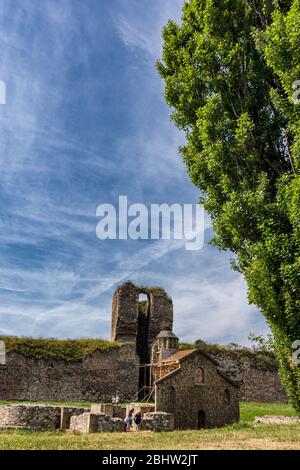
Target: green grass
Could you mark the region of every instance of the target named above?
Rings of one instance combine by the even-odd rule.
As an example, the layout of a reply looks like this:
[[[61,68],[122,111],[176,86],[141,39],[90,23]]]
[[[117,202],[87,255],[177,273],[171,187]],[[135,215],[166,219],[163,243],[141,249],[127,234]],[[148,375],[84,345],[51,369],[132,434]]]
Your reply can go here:
[[[193,431],[176,431],[172,433],[153,433],[149,432],[133,433],[104,433],[84,435],[75,435],[60,432],[32,433],[20,430],[0,432],[0,450],[65,450],[165,450],[175,449],[179,450],[218,449],[300,449],[300,425],[266,426],[261,425],[257,426],[249,423],[230,426],[220,429]]]
[[[5,450],[15,449],[38,450],[60,450],[64,449],[75,450],[151,450],[168,450],[235,449],[277,449],[300,449],[300,425],[253,425],[254,416],[270,414],[283,415],[295,415],[291,405],[267,403],[241,403],[241,423],[223,428],[195,431],[176,431],[172,433],[153,433],[149,432],[133,433],[104,433],[84,435],[76,435],[60,432],[34,433],[22,430],[0,431],[0,449]],[[82,404],[87,402],[78,402]]]
[[[293,407],[289,404],[269,403],[245,403],[241,402],[240,405],[240,416],[241,422],[249,422],[253,421],[256,416],[271,415],[293,416],[297,416],[297,414]]]
[[[84,359],[88,355],[97,350],[102,352],[121,347],[127,343],[120,344],[120,343],[99,339],[91,339],[87,338],[74,340],[70,339],[61,340],[59,339],[41,339],[10,337],[0,336],[0,340],[4,341],[7,352],[14,352],[22,355],[25,357],[40,359],[60,360],[66,362],[78,362]]]

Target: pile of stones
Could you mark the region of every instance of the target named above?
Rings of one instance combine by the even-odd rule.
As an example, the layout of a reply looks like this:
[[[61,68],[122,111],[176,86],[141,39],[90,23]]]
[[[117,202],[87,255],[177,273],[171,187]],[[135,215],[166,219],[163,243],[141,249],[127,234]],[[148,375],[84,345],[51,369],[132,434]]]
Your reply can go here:
[[[255,419],[254,423],[256,424],[260,424],[283,425],[281,424],[287,425],[296,424],[300,425],[300,418],[296,417],[286,416],[276,416],[269,415],[265,416],[255,417]]]

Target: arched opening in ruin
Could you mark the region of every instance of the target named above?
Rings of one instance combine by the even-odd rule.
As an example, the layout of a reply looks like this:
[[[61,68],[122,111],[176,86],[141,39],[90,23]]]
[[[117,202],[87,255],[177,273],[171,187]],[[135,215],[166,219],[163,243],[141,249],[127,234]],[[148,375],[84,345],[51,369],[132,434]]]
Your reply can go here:
[[[143,367],[143,365],[150,363],[150,355],[148,338],[149,338],[150,309],[150,297],[148,294],[140,292],[138,296],[138,325],[136,347],[137,353],[140,359],[139,382],[140,398],[144,398],[149,392],[148,388],[150,385],[150,367]]]
[[[199,410],[198,413],[197,419],[198,423],[198,429],[202,429],[205,428],[206,424],[206,419],[205,412],[203,410]]]

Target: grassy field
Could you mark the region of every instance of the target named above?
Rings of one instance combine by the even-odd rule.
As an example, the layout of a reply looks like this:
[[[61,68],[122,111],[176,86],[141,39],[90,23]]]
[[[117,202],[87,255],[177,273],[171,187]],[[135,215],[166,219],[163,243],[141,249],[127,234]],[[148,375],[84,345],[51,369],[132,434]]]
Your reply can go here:
[[[33,433],[26,431],[0,431],[0,450],[28,449],[43,450],[49,449],[90,450],[128,450],[132,449],[149,450],[169,450],[176,449],[180,450],[225,449],[243,450],[250,449],[295,449],[300,450],[300,425],[283,425],[279,426],[267,425],[254,425],[253,420],[255,416],[270,414],[275,415],[295,415],[294,411],[290,405],[251,403],[241,403],[241,423],[220,429],[193,431],[176,431],[172,433],[152,433],[148,432],[134,433],[117,433],[111,434],[107,433],[84,435],[75,435],[59,432]]]

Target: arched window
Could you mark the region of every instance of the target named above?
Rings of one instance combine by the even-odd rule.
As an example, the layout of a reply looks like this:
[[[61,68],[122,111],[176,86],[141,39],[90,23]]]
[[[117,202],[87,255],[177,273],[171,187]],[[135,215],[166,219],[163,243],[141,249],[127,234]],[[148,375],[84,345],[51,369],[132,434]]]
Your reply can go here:
[[[230,392],[227,388],[224,392],[224,400],[226,404],[230,404],[231,398]]]
[[[204,384],[205,380],[205,373],[203,368],[202,367],[198,367],[195,372],[195,385],[200,385]]]

